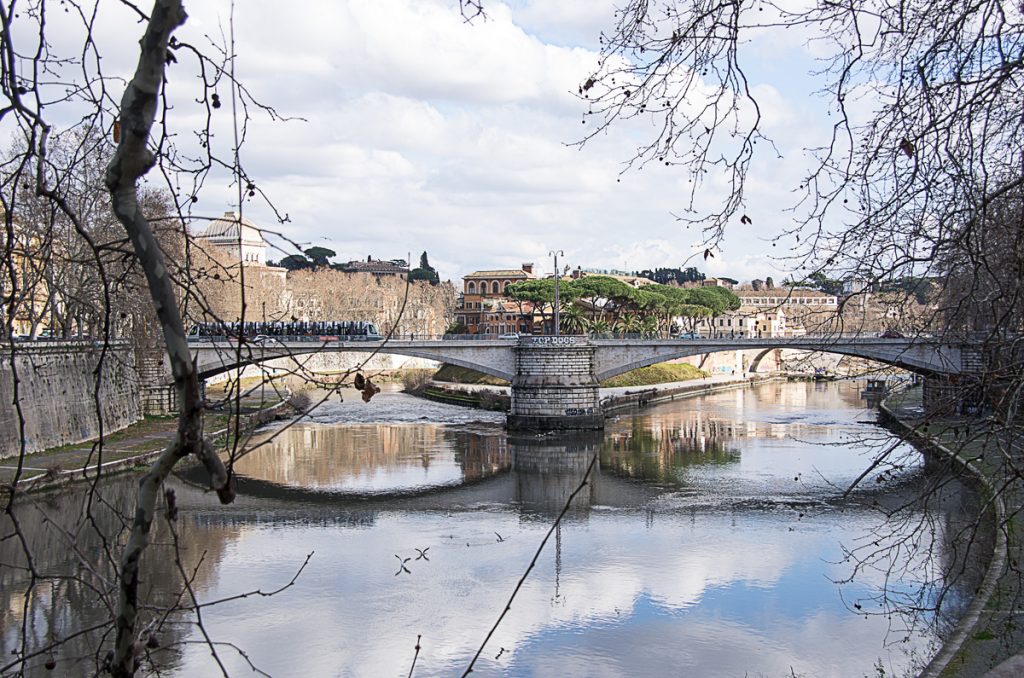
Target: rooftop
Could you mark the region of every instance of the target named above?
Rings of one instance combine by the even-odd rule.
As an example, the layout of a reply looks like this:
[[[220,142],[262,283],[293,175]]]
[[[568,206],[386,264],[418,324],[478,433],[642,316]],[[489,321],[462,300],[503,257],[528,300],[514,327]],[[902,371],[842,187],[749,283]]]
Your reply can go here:
[[[475,271],[463,276],[465,278],[493,278],[502,277],[506,278],[517,277],[531,277],[529,273],[525,270],[506,269],[502,270],[489,270]]]
[[[211,221],[208,226],[197,234],[198,237],[224,242],[241,240],[244,244],[265,245],[265,241],[259,228],[249,220],[240,216],[238,212],[228,211],[222,216]]]
[[[762,297],[782,298],[807,297],[832,297],[836,296],[821,291],[807,288],[796,288],[780,287],[780,288],[756,290],[734,290],[735,294],[741,298]]]
[[[372,260],[365,261],[359,260],[348,262],[342,265],[342,271],[348,272],[400,273],[407,273],[407,268],[390,261]]]

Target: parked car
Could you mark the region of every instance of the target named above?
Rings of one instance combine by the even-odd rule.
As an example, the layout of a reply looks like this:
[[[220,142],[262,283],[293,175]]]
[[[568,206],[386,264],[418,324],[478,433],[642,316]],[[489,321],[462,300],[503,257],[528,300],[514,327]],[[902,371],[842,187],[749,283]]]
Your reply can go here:
[[[699,339],[700,335],[696,333],[691,331],[692,332],[686,332],[675,335],[677,339],[692,340]]]
[[[888,338],[892,339],[899,338],[905,338],[902,333],[894,329],[888,329],[879,336],[882,338]]]
[[[503,334],[498,337],[499,340],[518,340],[519,336],[517,333],[509,333],[507,334]]]

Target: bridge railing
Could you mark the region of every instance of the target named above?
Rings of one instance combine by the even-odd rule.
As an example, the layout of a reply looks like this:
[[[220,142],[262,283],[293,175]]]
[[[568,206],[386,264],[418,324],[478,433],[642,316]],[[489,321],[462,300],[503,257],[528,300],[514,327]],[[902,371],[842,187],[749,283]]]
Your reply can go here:
[[[704,341],[750,342],[755,345],[763,344],[770,340],[778,343],[797,342],[809,340],[844,340],[867,339],[874,341],[901,341],[926,339],[930,338],[923,335],[912,337],[885,337],[873,332],[856,333],[852,332],[817,332],[788,336],[762,336],[721,332],[715,332],[705,335],[694,335],[687,333],[671,337],[644,333],[622,333],[608,332],[604,333],[570,334],[565,333],[561,335],[594,340],[615,341],[627,340],[638,341],[670,341],[682,343]],[[259,335],[245,338],[245,343],[254,346],[268,346],[277,343],[316,343],[325,344],[371,342],[383,341],[387,337],[351,335]],[[440,341],[463,342],[486,341],[507,341],[511,342],[549,335],[505,334],[445,334],[417,333],[397,334],[391,336],[391,341]],[[189,344],[237,342],[238,338],[232,335],[216,335],[212,336],[188,336]]]
[[[337,343],[381,341],[383,337],[373,335],[367,336],[354,335],[350,336],[340,335],[258,335],[254,337],[244,337],[244,343],[252,345],[269,345],[275,343],[292,343],[296,342],[319,343]],[[189,344],[215,343],[219,342],[238,343],[239,337],[232,335],[210,335],[196,336],[187,336]]]
[[[387,336],[335,335],[326,335],[312,334],[310,335],[259,335],[252,337],[245,337],[245,343],[252,345],[271,345],[275,343],[355,343],[371,341],[375,342],[384,341]],[[389,339],[393,341],[436,341],[440,340],[453,341],[516,340],[519,335],[478,334],[470,335],[415,333],[396,334]],[[214,335],[196,336],[188,336],[188,343],[193,344],[216,343],[237,343],[238,337],[234,335]]]

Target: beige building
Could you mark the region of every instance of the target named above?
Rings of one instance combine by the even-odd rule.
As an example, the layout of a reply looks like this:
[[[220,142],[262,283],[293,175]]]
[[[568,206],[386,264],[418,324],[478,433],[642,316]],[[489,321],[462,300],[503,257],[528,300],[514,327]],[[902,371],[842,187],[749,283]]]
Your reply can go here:
[[[750,289],[734,290],[740,300],[742,305],[757,308],[771,308],[776,307],[783,308],[804,307],[824,310],[829,309],[836,310],[838,306],[838,297],[820,291],[811,289],[782,287],[782,288],[755,290]]]
[[[0,276],[0,320],[4,326],[10,321],[11,329],[15,337],[25,337],[40,329],[48,328],[46,313],[50,296],[49,289],[45,278],[42,243],[39,238],[26,232],[21,226],[18,221],[14,219],[14,241],[8,245],[4,237],[5,233],[0,228],[0,247],[9,253],[10,261],[16,280],[13,287],[8,275]],[[9,319],[4,316],[13,307],[13,316]],[[0,211],[0,219],[4,215]]]
[[[258,226],[234,212],[227,212],[195,236],[189,274],[202,303],[190,305],[191,321],[237,321],[241,318],[244,285],[245,320],[263,322],[368,321],[376,324],[384,332],[393,332],[399,336],[439,337],[453,320],[455,295],[450,283],[431,284],[425,281],[406,281],[407,268],[395,261],[383,262],[370,257],[352,270],[341,271],[328,267],[290,271],[282,267],[266,266],[266,242]]]
[[[533,328],[533,309],[531,304],[524,304],[521,309],[518,304],[513,304],[506,296],[506,289],[513,284],[534,278],[533,263],[524,263],[519,270],[509,269],[475,271],[463,277],[463,290],[456,317],[459,322],[464,325],[470,334],[486,334],[531,333]]]
[[[802,328],[789,328],[787,324],[786,311],[782,308],[763,309],[751,306],[742,306],[735,311],[729,311],[715,318],[708,318],[698,324],[699,335],[707,337],[746,338],[762,338],[792,336],[804,333]]]

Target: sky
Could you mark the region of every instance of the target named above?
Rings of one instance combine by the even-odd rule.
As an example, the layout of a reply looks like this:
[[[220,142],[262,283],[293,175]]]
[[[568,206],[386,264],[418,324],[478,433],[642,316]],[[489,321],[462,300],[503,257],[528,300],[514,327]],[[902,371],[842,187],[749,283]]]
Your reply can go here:
[[[466,23],[455,0],[243,0],[235,6],[236,75],[254,97],[276,109],[277,119],[251,108],[241,160],[251,178],[289,221],[278,225],[273,210],[257,198],[243,202],[245,217],[304,246],[325,246],[338,253],[334,260],[418,258],[424,250],[443,278],[456,280],[472,270],[514,268],[531,261],[541,274],[552,271],[551,250],[561,250],[560,265],[629,270],[695,265],[707,274],[747,280],[770,275],[780,279],[790,270],[774,256],[792,246],[777,234],[792,225],[791,205],[815,135],[825,135],[824,103],[809,96],[810,52],[794,37],[753,34],[748,46],[753,88],[763,105],[765,129],[783,157],[766,151],[752,166],[746,210],[753,224],[733,223],[724,244],[706,261],[699,228],[687,228],[673,216],[685,209],[689,178],[683,169],[656,164],[624,171],[637,145],[654,129],[652,119],[618,127],[580,148],[585,106],[574,94],[596,66],[599,33],[612,28],[614,3],[609,0],[487,0],[487,18]],[[131,73],[143,25],[116,3],[108,3],[97,31],[108,73]],[[193,62],[183,52],[169,69],[167,87],[178,144],[188,150],[193,130],[204,122]],[[185,0],[190,18],[175,35],[212,53],[229,30],[230,2]],[[193,208],[198,218],[212,218],[237,207],[237,193],[228,176],[214,172]],[[223,82],[216,88],[224,105],[213,113],[214,142],[223,152],[232,145],[230,89]],[[698,204],[722,200],[722,184],[709,180],[700,188]],[[80,45],[68,28],[67,49]],[[271,260],[296,250],[269,252]]]

